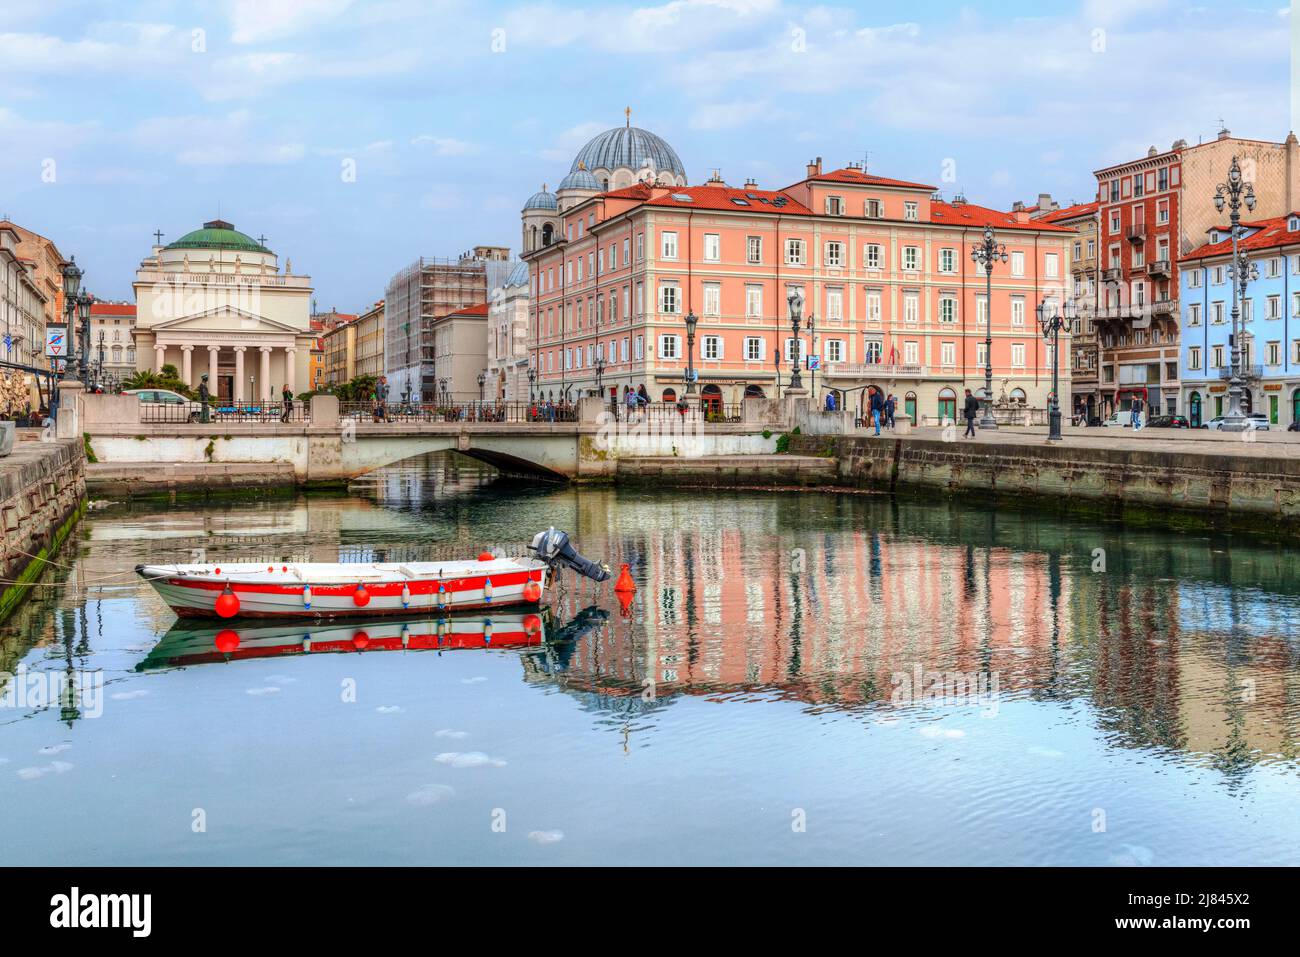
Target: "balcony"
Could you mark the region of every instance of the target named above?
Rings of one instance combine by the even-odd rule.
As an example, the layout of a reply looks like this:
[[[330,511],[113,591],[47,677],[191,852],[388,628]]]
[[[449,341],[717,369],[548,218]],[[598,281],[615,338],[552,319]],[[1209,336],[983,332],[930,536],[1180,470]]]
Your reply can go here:
[[[1242,379],[1246,381],[1259,381],[1263,376],[1264,372],[1264,368],[1261,364],[1245,365],[1241,372]],[[1217,369],[1217,375],[1220,380],[1226,381],[1231,379],[1232,375],[1231,369],[1225,367]]]
[[[1122,282],[1122,268],[1118,267],[1113,267],[1104,270],[1102,274],[1103,281],[1108,282]]]
[[[1148,263],[1147,270],[1148,275],[1154,278],[1170,278],[1171,274],[1171,265],[1169,259],[1158,259]]]
[[[890,364],[884,363],[827,363],[823,374],[828,378],[876,378],[923,377],[928,375],[928,368],[922,365],[901,363]]]
[[[1176,318],[1178,314],[1178,305],[1177,300],[1169,299],[1161,299],[1153,302],[1150,307],[1151,315],[1158,318]]]
[[[1125,231],[1125,236],[1128,241],[1136,245],[1144,243],[1146,238],[1145,223],[1135,223],[1129,225]]]

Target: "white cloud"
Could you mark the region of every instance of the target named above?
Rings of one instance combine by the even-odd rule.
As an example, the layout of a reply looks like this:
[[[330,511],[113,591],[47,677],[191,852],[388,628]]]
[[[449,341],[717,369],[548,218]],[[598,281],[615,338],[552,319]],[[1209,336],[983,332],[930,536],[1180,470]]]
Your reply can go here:
[[[468,156],[479,152],[480,148],[477,144],[449,137],[438,137],[427,134],[421,134],[412,138],[410,142],[415,146],[430,146],[435,154],[441,156]]]
[[[351,5],[351,0],[260,0],[235,0],[231,6],[232,42],[239,44],[248,44],[286,37],[320,27],[324,21],[336,18]]]

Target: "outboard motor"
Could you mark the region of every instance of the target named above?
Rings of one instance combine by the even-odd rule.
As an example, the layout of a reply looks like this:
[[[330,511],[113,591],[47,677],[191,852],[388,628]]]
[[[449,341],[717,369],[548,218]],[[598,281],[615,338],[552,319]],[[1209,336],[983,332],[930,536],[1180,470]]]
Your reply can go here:
[[[568,534],[551,527],[546,531],[538,533],[529,547],[537,553],[538,558],[553,567],[559,565],[570,569],[596,582],[604,582],[612,576],[608,566],[588,559],[578,553],[572,546]]]

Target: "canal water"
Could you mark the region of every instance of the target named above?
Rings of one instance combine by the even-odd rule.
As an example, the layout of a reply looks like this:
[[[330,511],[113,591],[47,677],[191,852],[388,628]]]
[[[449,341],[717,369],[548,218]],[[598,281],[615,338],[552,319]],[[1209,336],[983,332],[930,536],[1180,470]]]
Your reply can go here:
[[[1,629],[0,856],[6,864],[599,863],[1207,865],[1300,863],[1300,559],[1283,544],[1077,522],[1036,513],[808,492],[638,491],[531,486],[498,479],[455,456],[433,456],[375,473],[343,495],[238,502],[114,505],[90,512],[59,559],[66,565]],[[550,524],[570,531],[583,554],[629,565],[639,589],[626,608],[610,589],[570,582],[540,621],[510,611],[447,622],[183,626],[131,569],[143,560],[386,560],[515,551]]]

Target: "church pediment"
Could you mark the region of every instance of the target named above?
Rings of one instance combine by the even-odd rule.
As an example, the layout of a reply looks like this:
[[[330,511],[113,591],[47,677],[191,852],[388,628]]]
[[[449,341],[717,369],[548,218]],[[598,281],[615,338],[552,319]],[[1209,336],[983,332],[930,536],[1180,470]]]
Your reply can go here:
[[[230,306],[220,306],[202,312],[167,320],[153,325],[152,329],[158,331],[181,331],[189,329],[225,329],[249,332],[305,334],[308,330],[301,329],[285,323]]]

